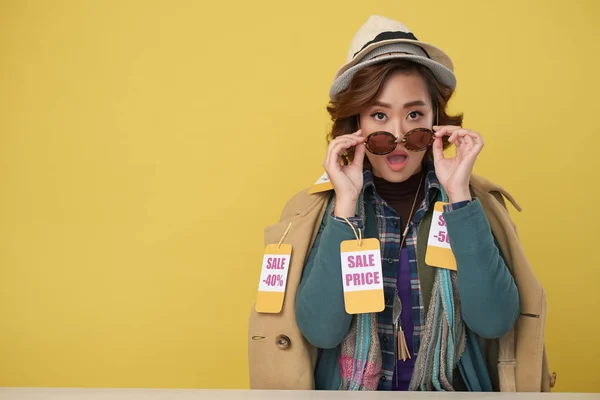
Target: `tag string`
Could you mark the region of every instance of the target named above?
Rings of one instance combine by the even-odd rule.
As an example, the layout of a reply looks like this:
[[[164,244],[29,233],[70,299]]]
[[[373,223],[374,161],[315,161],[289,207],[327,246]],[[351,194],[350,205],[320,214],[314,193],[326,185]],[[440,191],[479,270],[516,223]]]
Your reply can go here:
[[[289,232],[292,225],[292,222],[290,222],[286,230],[282,236],[277,246],[277,250],[279,250],[281,245],[283,242],[285,238]]]
[[[362,233],[359,227],[358,231],[358,235],[356,230],[352,224],[347,218],[343,217],[342,217],[345,221],[352,229],[355,236],[358,241],[358,247],[361,247],[362,239]]]

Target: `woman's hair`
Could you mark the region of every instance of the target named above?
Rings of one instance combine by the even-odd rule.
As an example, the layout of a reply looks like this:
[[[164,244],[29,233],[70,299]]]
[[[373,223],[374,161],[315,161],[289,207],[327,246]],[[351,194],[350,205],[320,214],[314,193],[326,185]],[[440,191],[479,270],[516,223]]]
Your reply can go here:
[[[446,110],[447,104],[453,93],[453,89],[441,84],[427,67],[407,60],[396,59],[364,67],[356,72],[348,88],[335,96],[327,106],[327,110],[332,118],[333,124],[331,131],[328,135],[328,142],[339,136],[352,133],[358,130],[358,116],[363,108],[374,102],[386,81],[394,72],[417,72],[425,79],[433,107],[434,116],[438,111],[438,125],[462,125],[463,114],[449,115]],[[354,148],[348,151],[347,160],[352,160]],[[445,137],[444,148],[450,146]]]

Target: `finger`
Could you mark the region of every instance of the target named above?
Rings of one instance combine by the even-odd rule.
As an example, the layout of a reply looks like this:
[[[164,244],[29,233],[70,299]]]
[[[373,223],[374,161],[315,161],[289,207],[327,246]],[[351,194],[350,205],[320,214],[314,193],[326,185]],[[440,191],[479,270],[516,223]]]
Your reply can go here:
[[[482,137],[480,135],[476,140],[476,145],[478,148],[480,152],[483,147],[484,147],[485,143]]]
[[[442,126],[438,127],[434,126],[433,128],[434,130],[434,137],[441,137],[450,135],[450,133],[448,131],[448,127],[446,126]]]
[[[433,129],[435,132],[435,136],[438,137],[448,136],[452,134],[455,131],[463,128],[459,126],[450,125],[446,125],[444,126],[434,126]]]
[[[458,142],[459,136],[459,131],[455,131],[448,137],[448,141],[451,143],[455,143],[453,144],[459,145],[462,143]]]
[[[334,140],[330,145],[326,159],[325,164],[330,167],[333,167],[332,163],[339,164],[341,160],[341,156],[345,153],[347,149],[358,144],[361,139],[357,137],[353,138],[345,137],[339,137]]]
[[[460,137],[462,137],[465,142],[474,147],[475,146],[482,142],[481,136],[476,132],[474,132],[470,130],[459,130],[461,131],[457,131]]]
[[[470,130],[459,127],[453,126],[445,126],[440,128],[435,134],[436,137],[448,136],[448,142],[458,145],[464,144],[459,142],[457,144],[457,139],[471,134],[471,133],[476,134]]]
[[[469,131],[469,136],[473,139],[474,145],[479,147],[483,147],[484,143],[482,136],[478,133],[477,132]]]
[[[356,143],[360,143],[365,141],[367,139],[356,132],[355,133],[343,135],[335,139],[334,141],[352,141]]]
[[[472,155],[477,156],[481,151],[483,147],[483,141],[478,133],[470,132],[469,135],[465,136],[464,140],[469,144],[469,153],[474,154]]]
[[[358,144],[356,147],[353,160],[351,165],[352,165],[362,170],[364,162],[366,147],[364,144]]]
[[[453,131],[448,140],[449,141],[452,143],[454,143],[458,138],[462,138],[468,135],[469,131],[461,128]]]
[[[445,158],[443,151],[443,143],[442,139],[440,137],[436,138],[435,139],[432,146],[432,151],[434,158],[434,162],[436,162]]]
[[[367,139],[358,135],[361,131],[360,130],[352,134],[347,134],[339,136],[332,140],[328,146],[326,159],[331,153],[332,149],[340,143],[346,143],[348,148],[363,142]]]
[[[477,133],[467,129],[461,128],[459,129],[453,130],[453,132],[452,133],[462,137],[466,136],[470,136],[471,138],[481,140],[481,136]]]
[[[341,144],[347,145],[349,147],[348,148],[356,144],[364,141],[364,138],[357,136],[356,137],[354,134],[344,135],[337,138],[330,142],[328,149],[328,153],[330,153],[334,147],[338,146]]]
[[[338,137],[330,142],[327,149],[326,156],[325,160],[324,160],[323,164],[326,169],[330,166],[332,159],[334,160],[338,158],[338,148],[342,142],[343,144],[349,140],[345,138],[340,138]]]
[[[468,135],[474,139],[478,139],[482,140],[482,138],[480,134],[471,130],[466,130],[468,131]]]
[[[329,149],[327,156],[327,164],[334,162],[339,163],[341,156],[346,150],[346,149],[351,147],[352,142],[347,140],[339,140],[332,144]]]
[[[475,145],[474,139],[470,136],[469,135],[465,135],[465,136],[461,138],[462,142],[467,146],[467,150],[469,150],[470,151]]]

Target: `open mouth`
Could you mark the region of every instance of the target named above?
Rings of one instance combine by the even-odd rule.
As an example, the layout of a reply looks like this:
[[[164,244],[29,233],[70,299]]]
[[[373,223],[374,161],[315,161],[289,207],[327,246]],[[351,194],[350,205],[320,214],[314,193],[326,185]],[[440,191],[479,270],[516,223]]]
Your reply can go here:
[[[405,153],[401,152],[397,153],[396,152],[390,154],[386,156],[386,160],[388,165],[392,170],[397,171],[401,170],[406,164],[408,160],[408,155]]]

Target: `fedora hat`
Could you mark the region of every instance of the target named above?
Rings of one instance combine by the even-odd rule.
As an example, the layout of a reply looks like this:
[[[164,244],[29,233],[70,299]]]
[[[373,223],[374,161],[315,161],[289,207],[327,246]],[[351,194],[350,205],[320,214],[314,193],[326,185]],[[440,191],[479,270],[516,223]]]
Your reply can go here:
[[[345,63],[337,72],[330,90],[330,98],[334,97],[348,87],[353,77],[358,70],[367,66],[392,59],[406,59],[425,66],[430,69],[439,82],[454,89],[456,85],[456,78],[453,72],[453,64],[450,58],[440,49],[430,44],[419,41],[416,37],[404,24],[379,15],[372,15],[358,31],[352,40]]]

